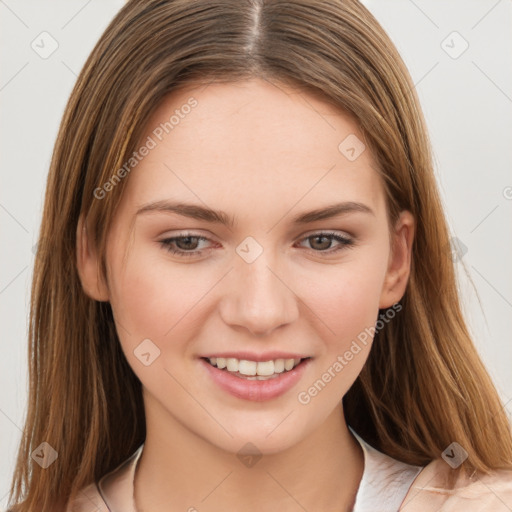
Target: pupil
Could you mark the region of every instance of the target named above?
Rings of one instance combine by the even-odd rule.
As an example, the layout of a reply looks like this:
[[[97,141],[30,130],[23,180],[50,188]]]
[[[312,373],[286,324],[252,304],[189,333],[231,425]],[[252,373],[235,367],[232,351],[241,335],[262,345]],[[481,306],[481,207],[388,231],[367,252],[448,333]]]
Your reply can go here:
[[[175,242],[177,243],[179,247],[182,243],[185,246],[179,248],[186,249],[195,249],[197,246],[197,240],[195,244],[195,246],[192,242],[193,247],[190,247],[191,240],[198,237],[192,237],[188,236],[190,237],[182,237]]]
[[[330,243],[330,239],[328,237],[321,235],[313,237],[313,239],[314,241],[324,239],[322,240],[327,241],[327,245],[321,243],[319,244],[323,247],[316,247],[319,249],[325,249],[329,248]]]

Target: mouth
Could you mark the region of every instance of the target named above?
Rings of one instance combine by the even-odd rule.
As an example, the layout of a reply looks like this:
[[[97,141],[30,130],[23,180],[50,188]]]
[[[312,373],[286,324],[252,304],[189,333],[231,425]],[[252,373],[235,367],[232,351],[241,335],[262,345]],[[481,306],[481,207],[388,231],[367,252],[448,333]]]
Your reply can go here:
[[[234,358],[211,357],[201,357],[199,359],[209,379],[221,390],[237,398],[250,401],[261,402],[277,398],[289,391],[298,384],[313,359],[312,357],[263,361],[238,360]]]
[[[213,358],[202,357],[202,359],[213,367],[240,378],[248,380],[268,380],[277,378],[293,370],[305,361],[311,359],[311,357],[301,358],[290,358],[286,359],[282,358],[266,361],[255,361],[232,358],[212,357]]]

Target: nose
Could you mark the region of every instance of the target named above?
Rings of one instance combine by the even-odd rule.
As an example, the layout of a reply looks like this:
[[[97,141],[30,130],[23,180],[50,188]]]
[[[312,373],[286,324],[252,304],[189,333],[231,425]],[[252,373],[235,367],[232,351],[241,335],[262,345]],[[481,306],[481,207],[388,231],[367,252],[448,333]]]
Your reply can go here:
[[[263,336],[268,335],[281,326],[292,323],[298,316],[299,311],[297,303],[298,298],[293,291],[293,285],[285,272],[278,271],[274,261],[269,261],[264,252],[256,261],[250,263],[240,260],[235,262],[235,268],[228,274],[225,293],[220,305],[220,315],[224,322],[233,328],[243,328],[247,330],[254,336]]]

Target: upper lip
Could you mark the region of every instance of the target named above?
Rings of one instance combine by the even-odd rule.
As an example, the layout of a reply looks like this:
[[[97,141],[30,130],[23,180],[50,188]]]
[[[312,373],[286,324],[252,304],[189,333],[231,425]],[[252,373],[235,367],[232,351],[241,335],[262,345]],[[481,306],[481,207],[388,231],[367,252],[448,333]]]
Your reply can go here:
[[[302,354],[282,352],[283,351],[271,351],[263,353],[256,353],[245,351],[240,351],[238,352],[225,352],[215,353],[203,356],[201,357],[210,358],[235,358],[239,360],[247,360],[251,361],[262,362],[279,359],[304,359],[310,357]]]

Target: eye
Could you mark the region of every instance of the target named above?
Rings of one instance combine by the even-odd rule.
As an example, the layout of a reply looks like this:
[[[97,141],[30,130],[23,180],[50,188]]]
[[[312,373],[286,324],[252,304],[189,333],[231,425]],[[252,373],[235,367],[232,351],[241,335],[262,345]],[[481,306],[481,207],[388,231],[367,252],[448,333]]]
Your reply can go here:
[[[160,241],[160,244],[171,253],[181,257],[188,257],[201,254],[205,249],[197,249],[199,242],[208,241],[208,239],[202,236],[190,234],[185,234],[180,236],[165,239]]]
[[[186,233],[179,236],[164,239],[159,242],[167,251],[179,257],[185,257],[198,256],[208,249],[204,247],[198,248],[201,242],[209,242],[208,238],[190,233]],[[316,253],[322,253],[331,254],[339,251],[347,247],[352,247],[356,244],[353,239],[338,234],[334,232],[318,232],[302,239],[301,242],[310,241],[311,250]],[[333,249],[331,245],[334,240],[339,245]]]
[[[310,241],[310,246],[316,254],[324,252],[330,254],[334,253],[347,247],[352,248],[355,244],[353,239],[340,235],[334,232],[321,232],[307,236],[301,241]],[[333,241],[335,241],[339,244],[335,249],[329,250]]]

